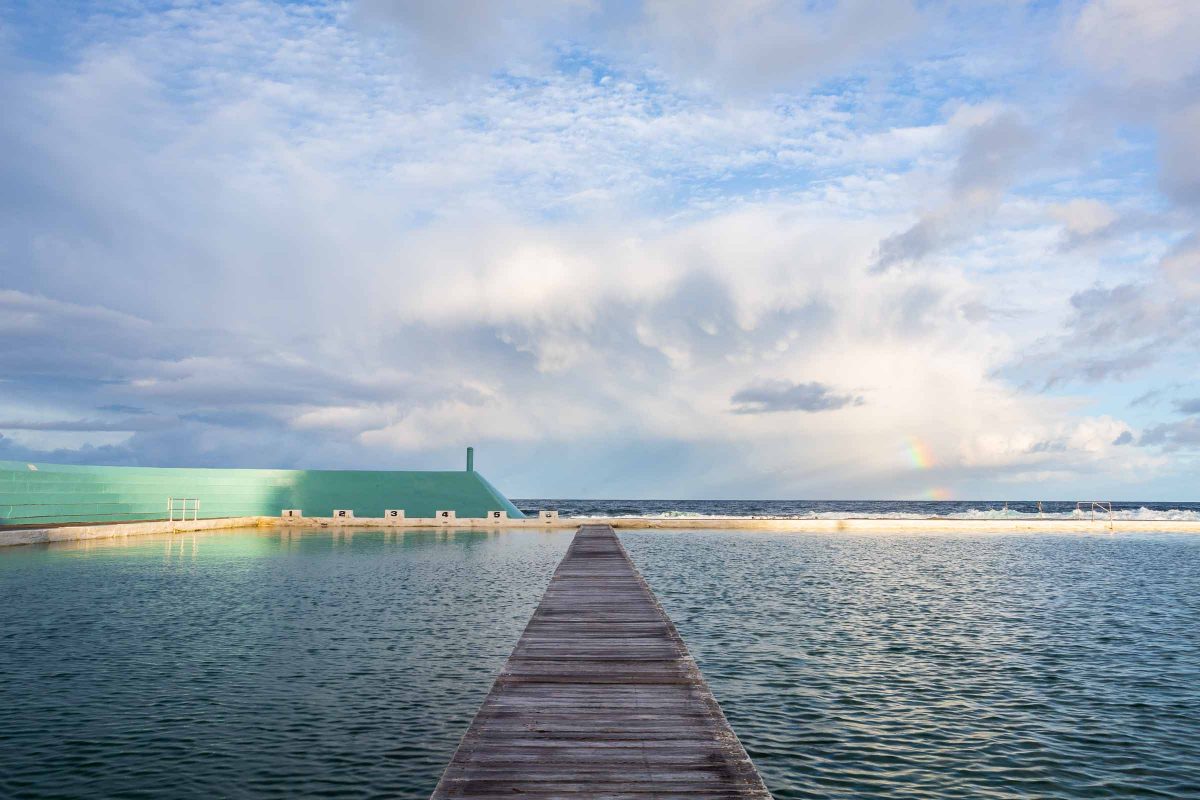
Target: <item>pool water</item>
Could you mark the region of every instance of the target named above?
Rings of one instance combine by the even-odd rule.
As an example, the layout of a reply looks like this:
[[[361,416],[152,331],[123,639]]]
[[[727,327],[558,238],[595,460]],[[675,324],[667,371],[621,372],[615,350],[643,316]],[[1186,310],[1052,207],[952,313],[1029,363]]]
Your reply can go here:
[[[682,635],[767,784],[777,798],[1200,798],[1200,535],[846,535],[703,532],[626,532],[620,537]]]
[[[427,797],[535,607],[571,538],[570,532],[296,532],[249,530],[61,546],[3,548],[0,558],[0,798]]]
[[[1200,536],[862,535],[628,531],[621,538],[677,625],[733,725],[777,798],[1200,797]],[[571,531],[447,532],[254,530],[0,549],[0,798],[427,797],[531,613],[571,539]]]

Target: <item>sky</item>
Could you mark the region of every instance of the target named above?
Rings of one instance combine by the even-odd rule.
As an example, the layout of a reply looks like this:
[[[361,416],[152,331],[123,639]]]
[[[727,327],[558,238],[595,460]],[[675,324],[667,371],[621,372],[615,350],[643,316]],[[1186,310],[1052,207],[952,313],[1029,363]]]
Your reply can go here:
[[[458,469],[472,444],[478,468],[511,497],[1198,500],[1200,453],[1200,15],[1193,0],[1096,0],[1070,3],[728,0],[303,2],[0,3],[0,459],[126,465],[413,469]]]

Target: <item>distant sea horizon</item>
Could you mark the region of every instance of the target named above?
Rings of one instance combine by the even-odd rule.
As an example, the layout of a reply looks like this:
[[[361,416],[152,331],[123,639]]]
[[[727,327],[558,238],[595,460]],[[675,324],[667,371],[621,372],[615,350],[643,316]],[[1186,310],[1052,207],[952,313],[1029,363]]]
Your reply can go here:
[[[983,500],[701,500],[520,498],[511,500],[525,515],[534,514],[543,509],[557,510],[564,517],[657,517],[661,518],[760,517],[807,519],[869,518],[882,519],[920,519],[933,518],[966,519],[1069,519],[1109,518],[1109,505],[1093,507],[1090,501]],[[1200,502],[1111,501],[1111,517],[1120,520],[1159,520],[1200,521]]]

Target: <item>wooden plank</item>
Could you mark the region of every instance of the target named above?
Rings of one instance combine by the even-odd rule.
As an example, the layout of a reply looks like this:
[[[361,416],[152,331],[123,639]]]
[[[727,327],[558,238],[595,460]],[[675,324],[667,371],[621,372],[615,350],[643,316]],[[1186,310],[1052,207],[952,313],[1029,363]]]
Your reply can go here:
[[[769,800],[771,796],[720,709],[675,628],[636,569],[609,525],[580,527],[525,630],[435,788],[431,800],[493,800],[497,798],[591,798],[595,800],[671,800],[684,797],[705,800]]]

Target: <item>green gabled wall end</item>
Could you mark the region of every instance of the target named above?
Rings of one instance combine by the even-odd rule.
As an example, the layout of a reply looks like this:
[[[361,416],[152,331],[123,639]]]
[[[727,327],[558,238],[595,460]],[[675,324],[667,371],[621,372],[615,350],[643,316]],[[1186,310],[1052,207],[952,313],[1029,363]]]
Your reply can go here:
[[[386,509],[403,509],[408,517],[433,517],[439,510],[453,510],[459,518],[480,518],[495,510],[505,510],[510,518],[524,518],[523,514],[479,473],[472,471],[363,471],[112,467],[0,461],[0,525],[165,519],[167,497],[200,499],[200,518],[279,515],[283,509],[300,509],[306,517],[328,517],[334,509],[352,509],[356,517],[382,517]]]

